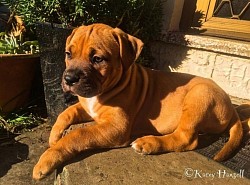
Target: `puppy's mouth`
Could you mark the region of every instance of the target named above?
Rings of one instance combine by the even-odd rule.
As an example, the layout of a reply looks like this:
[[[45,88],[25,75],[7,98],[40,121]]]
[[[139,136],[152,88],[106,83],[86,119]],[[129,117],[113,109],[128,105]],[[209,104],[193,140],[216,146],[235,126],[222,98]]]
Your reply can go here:
[[[97,95],[100,94],[101,90],[101,84],[98,78],[92,77],[94,76],[92,73],[88,74],[71,72],[69,71],[65,71],[63,75],[62,83],[62,87],[64,92],[70,93],[76,96],[80,96],[82,97],[89,98]]]

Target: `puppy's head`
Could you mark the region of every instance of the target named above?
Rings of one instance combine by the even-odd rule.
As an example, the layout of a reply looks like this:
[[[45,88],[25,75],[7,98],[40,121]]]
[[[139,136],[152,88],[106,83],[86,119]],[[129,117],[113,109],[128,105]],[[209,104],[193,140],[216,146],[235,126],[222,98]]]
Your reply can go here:
[[[73,30],[72,34],[67,38],[65,51],[66,55],[65,61],[66,63],[66,68],[63,75],[62,84],[63,90],[66,92],[70,92],[76,95],[84,97],[92,97],[107,91],[115,86],[130,67],[133,62],[137,59],[142,49],[143,45],[142,41],[128,34],[117,28],[113,28],[103,24],[94,24],[92,25],[79,27]]]

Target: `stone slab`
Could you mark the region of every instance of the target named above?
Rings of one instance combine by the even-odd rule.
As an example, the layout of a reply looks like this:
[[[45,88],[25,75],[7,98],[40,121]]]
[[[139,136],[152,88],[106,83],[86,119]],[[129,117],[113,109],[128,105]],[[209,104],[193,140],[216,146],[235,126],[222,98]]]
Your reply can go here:
[[[203,156],[195,152],[170,153],[159,155],[141,155],[134,152],[132,148],[121,148],[119,149],[115,149],[103,151],[87,152],[61,169],[57,171],[57,178],[55,182],[56,185],[85,185],[96,184],[105,185],[107,184],[112,185],[127,184],[125,185],[140,184],[152,184],[156,185],[169,184],[200,184],[224,184],[233,185],[242,184],[246,185],[250,183],[249,179],[244,178],[244,171],[237,175],[235,172],[210,159]]]

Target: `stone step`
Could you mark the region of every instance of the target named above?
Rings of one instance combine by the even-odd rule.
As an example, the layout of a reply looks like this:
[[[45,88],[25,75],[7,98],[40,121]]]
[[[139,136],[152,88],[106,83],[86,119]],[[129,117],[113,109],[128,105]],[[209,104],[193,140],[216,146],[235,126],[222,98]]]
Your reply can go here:
[[[244,178],[244,174],[243,170],[238,176],[234,178],[235,172],[216,162],[192,151],[188,152],[174,153],[170,153],[158,155],[142,155],[135,153],[131,147],[125,148],[88,152],[85,153],[66,165],[61,169],[57,170],[55,185],[93,185],[97,184],[104,185],[115,185],[124,184],[128,185],[143,184],[155,184],[153,185],[173,184],[225,184],[225,181],[228,185],[232,184],[234,185],[241,184],[250,184],[250,180]]]

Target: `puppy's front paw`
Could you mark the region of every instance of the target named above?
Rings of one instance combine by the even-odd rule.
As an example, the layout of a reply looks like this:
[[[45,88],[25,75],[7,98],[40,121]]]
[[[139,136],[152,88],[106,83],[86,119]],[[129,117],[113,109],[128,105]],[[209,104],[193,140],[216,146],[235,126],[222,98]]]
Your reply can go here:
[[[147,155],[148,154],[152,154],[160,152],[160,143],[158,139],[154,136],[146,136],[144,137],[136,139],[132,144],[131,143],[133,149],[138,153]]]
[[[58,159],[56,154],[54,154],[53,150],[49,149],[43,153],[38,162],[33,169],[33,179],[38,180],[39,180],[45,177],[49,174],[55,169],[58,164]]]
[[[47,176],[48,173],[49,175],[50,170],[48,166],[46,165],[42,165],[44,164],[37,163],[34,168],[33,171],[33,179],[38,180],[40,180]]]

